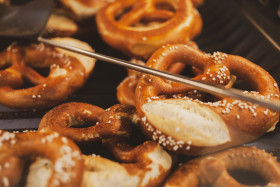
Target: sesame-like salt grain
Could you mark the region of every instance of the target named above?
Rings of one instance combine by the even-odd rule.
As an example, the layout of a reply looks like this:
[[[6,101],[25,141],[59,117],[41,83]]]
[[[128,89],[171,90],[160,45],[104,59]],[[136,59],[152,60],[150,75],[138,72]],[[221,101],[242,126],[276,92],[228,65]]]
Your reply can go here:
[[[9,179],[8,178],[4,176],[2,179],[4,186],[5,187],[9,187],[10,185]]]

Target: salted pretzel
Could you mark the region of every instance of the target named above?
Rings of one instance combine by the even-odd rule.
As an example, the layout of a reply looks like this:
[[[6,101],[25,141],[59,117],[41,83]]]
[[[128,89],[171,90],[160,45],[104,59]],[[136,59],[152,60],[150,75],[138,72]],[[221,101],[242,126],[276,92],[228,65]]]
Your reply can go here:
[[[60,49],[58,49],[41,44],[35,45],[26,46],[12,45],[5,51],[0,54],[0,64],[3,64],[0,71],[0,103],[12,108],[24,110],[31,110],[50,107],[59,103],[66,99],[83,86],[94,67],[95,60],[90,58]],[[70,38],[54,38],[53,40],[75,46],[92,51],[91,47],[87,44],[78,40]],[[38,73],[40,69],[50,70],[47,76],[42,75]]]
[[[200,97],[192,98],[193,94],[199,91],[190,88],[189,86],[166,80],[161,78],[143,74],[138,82],[135,93],[137,111],[142,120],[142,129],[148,136],[170,150],[178,153],[190,155],[200,155],[247,142],[255,139],[270,130],[274,128],[279,119],[279,113],[257,105],[231,98]],[[177,44],[179,45],[168,45],[156,51],[146,63],[149,67],[164,71],[171,64],[179,61],[203,70],[202,74],[196,75],[193,79],[219,85],[226,85],[230,80],[230,73],[243,80],[256,91],[244,91],[244,94],[253,95],[262,99],[279,98],[279,89],[277,84],[273,78],[264,69],[242,57],[216,52],[212,55],[206,54],[199,50],[185,45]],[[192,95],[187,94],[191,91]]]
[[[115,161],[99,156],[94,155],[92,156],[84,156],[85,164],[85,171],[82,184],[83,187],[90,186],[111,186],[115,184],[119,186],[157,186],[161,184],[171,169],[172,161],[171,157],[158,143],[151,141],[138,141],[143,138],[137,136],[139,135],[133,131],[136,130],[130,126],[133,124],[138,124],[139,118],[131,113],[135,113],[135,108],[127,105],[118,104],[111,107],[103,114],[101,114],[102,119],[98,125],[107,128],[108,134],[99,134],[102,142],[106,149],[110,151],[115,159]],[[52,168],[50,166],[43,168],[37,166],[39,165],[43,165],[42,162],[47,162],[42,160],[34,163],[36,165],[31,166],[33,171],[29,174],[29,181],[32,181],[34,174],[42,172],[48,171]],[[80,105],[72,103],[68,103],[77,109],[79,114],[79,108],[81,107],[89,113],[89,108],[84,105]],[[61,105],[61,114],[63,109],[69,111],[68,105]],[[73,119],[73,114],[69,113],[69,118]],[[122,133],[126,130],[129,135]],[[65,134],[70,131],[65,130],[63,133]],[[56,115],[57,119],[63,116]],[[94,116],[97,115],[93,113],[90,115]],[[116,129],[113,132],[110,128]],[[101,123],[106,123],[106,127]],[[119,128],[120,125],[124,128]]]
[[[102,157],[84,157],[88,172],[85,172],[83,183],[83,186],[97,186],[100,181],[108,186],[113,186],[111,185],[117,184],[120,186],[157,186],[161,184],[166,177],[170,170],[172,165],[172,160],[169,154],[161,147],[155,142],[151,141],[147,141],[137,146],[132,146],[125,142],[117,140],[107,140],[106,144],[109,143],[109,149],[113,149],[113,153],[116,158],[122,163],[115,162]]]
[[[260,186],[280,186],[280,164],[275,157],[268,153],[262,150],[258,149],[254,147],[240,147],[238,148],[234,148],[215,154],[195,159],[185,163],[168,178],[164,186],[166,187],[171,186],[188,186],[192,187],[201,186],[207,186],[220,187],[224,186],[233,187]],[[242,181],[246,184],[244,184],[238,181],[238,177],[233,173],[238,173],[248,180]],[[250,172],[258,175],[250,180]]]
[[[83,155],[84,163],[84,173],[81,187],[106,186],[112,186],[117,184],[117,186],[129,186],[133,187],[144,186],[159,186],[163,181],[165,179],[171,168],[172,162],[171,158],[167,152],[155,142],[149,141],[135,147],[123,142],[114,140],[118,145],[114,144],[109,146],[115,146],[114,150],[118,149],[119,153],[115,153],[116,156],[124,154],[129,157],[128,159],[120,158],[114,161],[99,155]],[[34,186],[38,187],[42,186],[50,174],[53,167],[49,160],[40,158],[31,164],[27,177],[27,186]],[[40,178],[41,182],[34,179]]]
[[[98,12],[96,17],[98,30],[104,41],[112,47],[117,49],[130,56],[141,58],[147,58],[157,49],[163,45],[169,43],[185,43],[195,36],[200,32],[202,25],[202,21],[198,12],[194,7],[191,0],[176,0],[172,1],[168,0],[121,0],[109,4],[103,8]]]
[[[140,77],[141,73],[134,70],[128,69],[127,72],[128,72],[128,76],[118,85],[117,90],[117,98],[119,102],[119,103],[124,104],[135,106],[135,92],[136,86]],[[186,65],[183,63],[180,62],[172,64],[170,67],[168,67],[167,71],[174,74],[178,74],[182,72],[184,69]],[[134,58],[133,58],[129,61],[132,63],[144,66],[145,62],[141,60]],[[192,41],[190,41],[185,44],[197,49],[198,49],[198,47],[196,43]],[[197,73],[201,71],[199,69],[194,69]]]
[[[79,149],[75,144],[68,139],[59,135],[58,133],[48,132],[42,132],[12,133],[1,130],[0,133],[0,161],[1,165],[0,178],[0,186],[16,186],[23,175],[24,175],[23,170],[24,165],[35,157],[44,157],[49,159],[53,165],[53,169],[51,170],[51,174],[46,186],[63,186],[67,187],[71,186],[75,187],[80,185],[82,181],[84,166],[83,158]]]
[[[110,108],[107,112],[103,109],[94,105],[84,103],[72,102],[60,105],[51,110],[47,113],[45,115],[40,122],[38,130],[50,130],[58,132],[63,135],[69,138],[77,143],[83,143],[94,142],[102,139],[107,137],[111,137],[117,134],[120,136],[130,136],[130,127],[126,124],[128,120],[134,118],[135,108],[121,105],[114,106]],[[91,125],[91,126],[83,128],[82,125]]]

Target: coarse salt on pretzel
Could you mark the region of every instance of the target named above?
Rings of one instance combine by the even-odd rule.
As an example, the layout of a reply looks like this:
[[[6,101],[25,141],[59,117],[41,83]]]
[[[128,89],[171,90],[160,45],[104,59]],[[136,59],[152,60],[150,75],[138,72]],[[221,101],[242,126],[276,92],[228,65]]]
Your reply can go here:
[[[46,186],[57,186],[61,187],[78,186],[81,184],[84,168],[83,159],[79,148],[72,142],[66,138],[61,136],[57,133],[51,132],[39,132],[16,133],[16,134],[0,130],[0,158],[1,168],[3,168],[0,173],[0,186],[13,186],[18,184],[20,178],[24,175],[22,167],[35,157],[43,157],[47,158],[52,162],[53,166],[50,177],[47,180]]]
[[[195,36],[200,32],[202,25],[202,21],[198,12],[193,6],[192,2],[188,0],[121,0],[110,4],[101,9],[97,14],[97,26],[100,34],[107,44],[115,48],[132,57],[147,58],[157,49],[161,46],[168,43],[185,43]]]
[[[232,187],[263,186],[280,186],[280,163],[272,155],[254,147],[240,147],[238,148],[234,148],[211,155],[195,159],[185,163],[168,178],[164,186],[166,187],[175,186],[186,186],[191,187],[202,186],[225,187],[223,186]],[[242,178],[236,174],[242,175]],[[254,176],[254,178],[250,178],[250,176]]]
[[[121,105],[113,107],[107,112],[103,109],[94,105],[84,103],[72,102],[70,103],[66,103],[58,106],[46,113],[40,122],[38,130],[50,130],[58,132],[63,135],[69,138],[77,143],[83,143],[94,142],[102,139],[107,137],[111,137],[117,134],[119,136],[129,136],[129,127],[126,127],[125,120],[132,118],[135,111],[135,109],[127,106],[125,108]],[[92,125],[85,128],[81,127],[84,125]]]
[[[118,160],[122,158],[124,163],[120,163],[116,162],[100,157],[88,157],[84,159],[88,168],[88,172],[85,172],[83,183],[84,186],[111,186],[117,184],[120,186],[136,186],[134,187],[143,186],[157,186],[161,184],[166,177],[170,170],[172,165],[172,160],[170,156],[160,145],[155,142],[147,141],[135,147],[130,145],[126,142],[115,140],[106,140],[110,142],[109,147],[114,150],[114,156],[119,157]]]
[[[118,85],[117,90],[117,97],[118,101],[122,104],[126,104],[130,105],[135,106],[135,92],[136,86],[140,77],[141,73],[134,70],[128,69],[127,72],[128,72],[128,76]],[[186,65],[183,63],[180,62],[172,64],[170,67],[168,67],[167,71],[170,73],[178,74],[182,72],[184,69]],[[134,58],[133,58],[129,61],[132,63],[133,63],[144,66],[145,64],[145,62],[141,60]],[[185,44],[197,49],[198,49],[198,47],[195,42],[191,41],[190,41]],[[200,71],[198,70],[197,70],[198,72]]]
[[[72,94],[83,86],[94,67],[95,61],[96,60],[64,50],[47,46],[41,44],[35,45],[23,46],[13,45],[5,51],[0,54],[0,64],[4,64],[0,71],[0,78],[3,83],[0,83],[0,103],[12,108],[25,110],[29,110],[50,107],[59,103],[68,98]],[[78,40],[70,38],[54,38],[53,40],[92,51],[92,48],[87,44]],[[50,69],[49,73],[46,77],[38,73],[35,69]],[[26,82],[32,85],[27,88],[24,88]]]
[[[184,94],[189,92],[190,87],[179,83],[166,80],[161,78],[143,74],[137,85],[135,94],[137,110],[142,120],[142,128],[149,137],[155,140],[168,149],[175,152],[190,155],[199,155],[215,151],[250,141],[255,139],[270,130],[274,128],[279,119],[279,113],[254,104],[227,97],[217,100],[193,99]],[[203,73],[195,77],[194,79],[208,82],[214,84],[226,85],[230,80],[230,74],[234,75],[248,83],[255,91],[244,91],[244,94],[253,95],[262,99],[279,98],[279,88],[275,81],[264,69],[242,57],[216,52],[212,55],[206,54],[198,50],[185,45],[177,44],[179,45],[168,45],[160,49],[153,54],[147,63],[149,67],[164,71],[171,64],[179,61],[203,69]],[[176,94],[182,94],[185,97],[180,97]],[[191,89],[193,93],[199,91]]]
[[[126,143],[118,141],[115,141],[116,145],[109,145],[112,146],[123,146],[132,150],[120,150],[120,155],[124,153],[131,156],[124,161],[120,160],[116,161],[111,160],[98,155],[83,155],[84,163],[84,173],[81,187],[102,187],[115,185],[124,187],[153,186],[158,186],[162,183],[171,169],[172,161],[170,155],[161,147],[157,143],[150,141],[144,142],[143,144],[133,147]],[[53,166],[53,164],[47,159],[40,158],[33,162],[29,169],[27,180],[27,187],[43,187],[46,180],[51,173]],[[41,182],[33,180],[37,178],[41,178]]]
[[[151,141],[147,141],[137,146],[132,146],[130,142],[139,141],[137,134],[132,132],[131,124],[137,124],[139,120],[134,107],[118,104],[111,107],[103,114],[101,114],[100,126],[106,127],[110,133],[104,134],[100,134],[100,140],[102,140],[102,144],[110,151],[117,161],[113,161],[99,156],[84,156],[85,164],[85,171],[82,186],[111,186],[115,184],[119,186],[156,186],[161,184],[171,169],[172,163],[171,157],[158,143]],[[32,170],[36,170],[31,172],[28,178],[31,180],[36,173],[51,169],[51,166],[42,168],[38,167],[45,161],[38,161],[36,164],[32,166]],[[60,110],[56,114],[61,113],[64,108],[72,117],[74,112],[69,112],[69,106],[65,104],[60,106]],[[89,111],[88,107],[85,105],[77,105],[80,103],[69,103],[72,107],[77,108],[77,106]],[[53,115],[53,118],[60,118],[65,115]],[[70,137],[66,134],[71,131],[64,130],[64,135]],[[97,115],[92,112],[92,116]],[[113,132],[110,128],[115,129]],[[122,133],[126,130],[126,134]]]

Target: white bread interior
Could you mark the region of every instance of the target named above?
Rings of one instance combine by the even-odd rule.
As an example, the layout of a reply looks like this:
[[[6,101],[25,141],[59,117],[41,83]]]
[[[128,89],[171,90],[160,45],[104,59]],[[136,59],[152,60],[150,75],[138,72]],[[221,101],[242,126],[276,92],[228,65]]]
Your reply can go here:
[[[191,142],[192,145],[199,146],[214,146],[222,144],[227,142],[231,139],[226,125],[220,116],[215,112],[208,107],[191,100],[183,99],[167,99],[163,100],[156,100],[146,103],[142,105],[142,109],[145,115],[148,122],[157,129],[166,134],[169,135],[177,140],[180,140],[186,142]]]
[[[116,186],[128,187],[149,186],[150,182],[157,179],[162,173],[166,173],[171,169],[172,165],[172,158],[161,146],[157,145],[151,152],[147,152],[146,156],[150,161],[148,165],[143,166],[144,168],[140,167],[138,171],[130,173],[130,169],[123,166],[121,164],[99,156],[84,156],[85,168],[82,182],[81,187],[107,187]],[[28,187],[45,187],[52,173],[53,165],[51,161],[45,158],[39,158],[34,162],[33,162],[29,168],[26,185]]]
[[[70,36],[78,31],[78,26],[74,21],[67,17],[61,14],[54,12],[50,15],[50,17],[46,25],[46,32],[50,32],[61,33],[59,32],[66,34],[67,32],[69,37]],[[63,36],[65,36],[64,34]]]

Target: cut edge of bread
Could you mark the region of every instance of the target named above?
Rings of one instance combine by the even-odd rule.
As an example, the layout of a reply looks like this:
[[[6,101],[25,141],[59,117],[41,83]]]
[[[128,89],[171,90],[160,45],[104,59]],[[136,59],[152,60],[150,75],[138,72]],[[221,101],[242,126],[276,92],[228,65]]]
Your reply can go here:
[[[198,146],[215,146],[223,144],[231,140],[227,126],[221,117],[216,112],[212,110],[208,107],[191,100],[183,99],[166,99],[164,100],[156,100],[146,103],[142,106],[142,110],[146,116],[147,120],[153,127],[167,135],[179,141],[189,142],[193,145]]]

